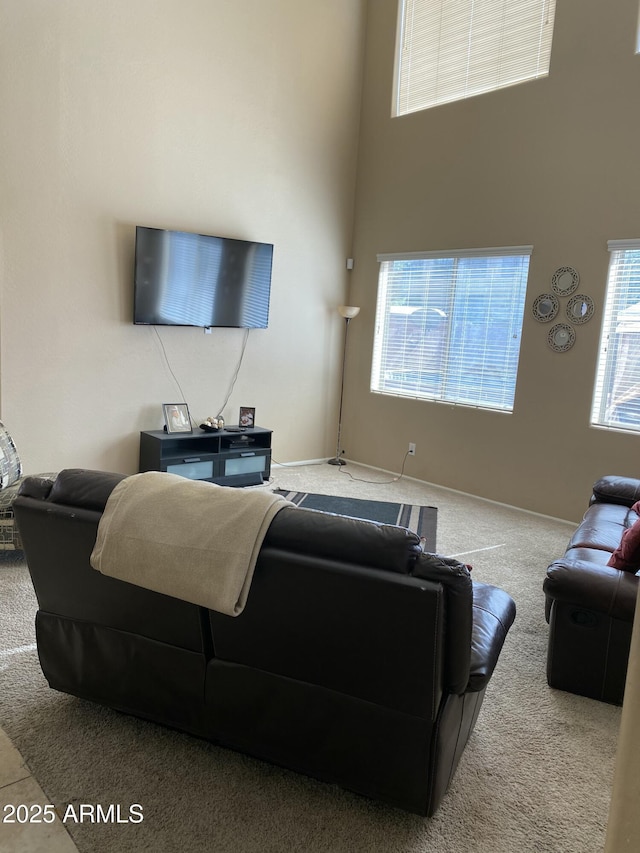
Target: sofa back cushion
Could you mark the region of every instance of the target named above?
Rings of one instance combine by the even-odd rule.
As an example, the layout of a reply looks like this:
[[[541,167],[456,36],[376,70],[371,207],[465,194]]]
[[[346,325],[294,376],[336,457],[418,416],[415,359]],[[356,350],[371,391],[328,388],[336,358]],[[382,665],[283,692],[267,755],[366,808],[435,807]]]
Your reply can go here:
[[[617,548],[620,543],[623,532],[638,519],[628,506],[610,503],[593,503],[587,510],[582,521],[574,531],[569,541],[568,550],[583,549],[599,550],[610,554]]]
[[[83,469],[66,469],[59,472],[53,484],[49,497],[53,503],[75,506],[85,509],[102,512],[111,493],[115,487],[127,475]]]
[[[613,475],[607,475],[596,481],[593,487],[593,492],[590,503],[599,502],[624,505],[628,507],[640,499],[640,481],[636,478]]]
[[[422,552],[419,536],[404,528],[373,522],[293,506],[282,509],[272,522],[264,541],[264,547],[281,548],[297,553],[358,565],[362,565],[402,574],[410,574]]]

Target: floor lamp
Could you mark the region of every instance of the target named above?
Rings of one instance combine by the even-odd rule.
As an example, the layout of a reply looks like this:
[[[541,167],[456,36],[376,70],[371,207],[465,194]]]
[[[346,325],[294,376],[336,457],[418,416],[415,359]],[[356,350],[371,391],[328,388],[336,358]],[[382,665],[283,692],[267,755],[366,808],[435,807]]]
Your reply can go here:
[[[340,444],[341,440],[342,410],[343,400],[347,342],[349,323],[360,311],[360,307],[348,306],[339,306],[338,310],[340,314],[345,320],[345,330],[343,356],[341,386],[338,426],[336,456],[328,460],[328,464],[340,466],[345,465],[346,461],[341,458],[341,448]]]

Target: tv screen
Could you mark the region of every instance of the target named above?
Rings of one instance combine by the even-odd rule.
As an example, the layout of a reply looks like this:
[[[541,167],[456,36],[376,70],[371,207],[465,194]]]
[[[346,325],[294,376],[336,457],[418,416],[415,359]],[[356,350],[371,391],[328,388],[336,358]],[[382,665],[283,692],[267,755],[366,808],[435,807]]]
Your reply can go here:
[[[268,322],[273,248],[271,244],[136,226],[134,290],[134,324],[212,327],[267,328]]]

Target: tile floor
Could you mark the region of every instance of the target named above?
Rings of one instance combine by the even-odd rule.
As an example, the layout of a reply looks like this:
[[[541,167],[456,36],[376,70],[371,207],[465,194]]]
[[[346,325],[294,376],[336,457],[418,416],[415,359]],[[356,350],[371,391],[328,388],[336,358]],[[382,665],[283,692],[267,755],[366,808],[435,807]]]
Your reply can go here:
[[[48,802],[46,796],[26,766],[19,751],[15,748],[5,733],[0,728],[0,806],[2,810],[0,817],[0,852],[5,853],[77,853],[77,848],[58,817],[50,823],[40,822],[19,822],[18,817],[24,820],[23,816],[42,817],[40,809],[23,809],[17,814],[12,810],[12,806],[45,806]],[[8,822],[12,817],[16,822]]]

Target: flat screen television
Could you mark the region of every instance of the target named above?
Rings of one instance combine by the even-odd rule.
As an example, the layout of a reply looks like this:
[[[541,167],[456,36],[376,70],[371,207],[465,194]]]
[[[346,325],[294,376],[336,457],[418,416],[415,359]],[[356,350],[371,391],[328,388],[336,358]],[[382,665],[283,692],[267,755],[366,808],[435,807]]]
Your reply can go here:
[[[205,327],[267,328],[268,324],[273,248],[271,244],[146,227],[136,226],[134,296],[134,323],[146,325],[172,325]]]

